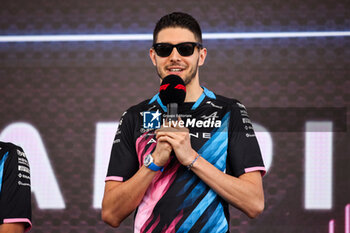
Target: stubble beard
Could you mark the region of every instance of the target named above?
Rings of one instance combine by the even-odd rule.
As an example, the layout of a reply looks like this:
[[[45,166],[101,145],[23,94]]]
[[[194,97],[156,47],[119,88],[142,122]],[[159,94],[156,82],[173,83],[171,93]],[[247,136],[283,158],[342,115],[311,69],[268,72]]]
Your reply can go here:
[[[184,81],[185,86],[189,84],[196,76],[198,71],[198,60],[196,64],[190,71],[189,74],[185,76]],[[162,75],[158,68],[159,67],[156,67],[157,73],[161,80],[162,80],[165,78],[165,74],[164,77]]]

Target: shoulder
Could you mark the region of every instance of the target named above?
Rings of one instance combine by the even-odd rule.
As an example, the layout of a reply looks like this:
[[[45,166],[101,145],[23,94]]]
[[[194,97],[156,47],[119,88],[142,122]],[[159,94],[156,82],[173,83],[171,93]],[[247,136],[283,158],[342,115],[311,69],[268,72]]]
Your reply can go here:
[[[215,93],[215,97],[216,97],[214,101],[217,103],[220,103],[221,105],[225,105],[231,108],[231,109],[238,110],[240,108],[244,108],[245,110],[245,106],[238,100],[234,98],[231,98],[216,94]]]
[[[18,160],[21,159],[28,161],[26,155],[21,147],[16,145],[12,143],[6,142],[0,142],[0,164],[2,160],[3,161],[10,161],[6,164],[13,164],[10,166],[16,166]]]
[[[124,127],[132,128],[137,125],[138,125],[138,122],[142,121],[143,116],[143,112],[148,111],[149,111],[150,108],[149,99],[148,99],[130,107],[126,110],[123,113],[120,118],[119,125],[120,127],[122,124],[126,126]],[[123,124],[124,122],[128,122],[127,124]]]
[[[23,149],[21,147],[9,142],[4,142],[0,141],[0,151],[3,152],[17,151],[17,153],[22,152],[23,152]]]
[[[137,112],[141,112],[147,109],[149,106],[150,99],[147,99],[137,104],[130,107],[126,110],[126,112],[130,112],[134,113]]]
[[[234,98],[230,98],[220,95],[216,95],[216,99],[212,101],[214,104],[220,106],[226,106],[223,108],[225,112],[230,112],[230,122],[236,122],[238,125],[238,122],[246,123],[250,123],[251,122],[249,118],[248,112],[245,106],[238,100]]]

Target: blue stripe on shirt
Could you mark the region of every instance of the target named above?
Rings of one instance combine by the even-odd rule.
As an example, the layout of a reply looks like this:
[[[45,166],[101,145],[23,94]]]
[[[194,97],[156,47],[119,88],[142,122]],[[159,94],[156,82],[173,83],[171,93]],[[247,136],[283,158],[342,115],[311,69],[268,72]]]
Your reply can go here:
[[[7,152],[3,157],[0,162],[0,192],[1,194],[2,182],[3,177],[4,165],[6,160],[8,156],[9,152]]]

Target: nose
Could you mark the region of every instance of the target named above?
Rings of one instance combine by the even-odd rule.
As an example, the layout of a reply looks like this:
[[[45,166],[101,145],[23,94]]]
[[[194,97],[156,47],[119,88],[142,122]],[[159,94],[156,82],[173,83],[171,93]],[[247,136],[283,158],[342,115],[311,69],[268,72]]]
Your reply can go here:
[[[178,52],[176,47],[174,47],[171,54],[169,56],[170,61],[177,61],[181,60],[181,56]]]

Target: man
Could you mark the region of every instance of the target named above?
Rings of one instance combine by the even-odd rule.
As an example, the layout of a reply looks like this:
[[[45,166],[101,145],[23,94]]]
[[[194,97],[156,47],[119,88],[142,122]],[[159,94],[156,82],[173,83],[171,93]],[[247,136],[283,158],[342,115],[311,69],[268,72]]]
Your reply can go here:
[[[264,210],[264,198],[261,177],[265,170],[257,142],[245,108],[241,103],[215,94],[199,84],[199,67],[203,65],[208,51],[201,46],[202,38],[200,26],[192,16],[182,13],[172,13],[161,18],[154,30],[153,46],[150,50],[150,57],[161,80],[168,75],[179,75],[186,85],[186,94],[185,103],[179,106],[180,120],[185,124],[167,124],[154,131],[144,127],[144,115],[152,112],[154,119],[167,111],[158,94],[152,98],[128,109],[123,115],[114,141],[108,170],[102,207],[102,219],[111,226],[118,227],[125,218],[136,209],[134,225],[134,232],[229,232],[229,215],[228,204],[234,206],[253,218]]]
[[[25,154],[22,149],[22,148],[10,143],[0,142],[0,233],[22,233],[31,229],[31,199],[30,176],[30,170],[28,161]]]

